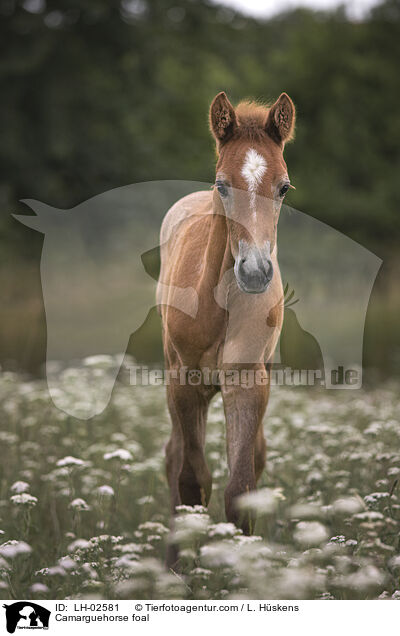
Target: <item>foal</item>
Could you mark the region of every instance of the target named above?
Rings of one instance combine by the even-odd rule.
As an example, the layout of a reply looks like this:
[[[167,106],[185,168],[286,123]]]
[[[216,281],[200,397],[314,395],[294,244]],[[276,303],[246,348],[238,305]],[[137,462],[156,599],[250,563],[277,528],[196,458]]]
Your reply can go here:
[[[262,423],[269,396],[269,379],[266,367],[273,355],[283,321],[283,291],[277,259],[276,234],[281,204],[290,184],[283,154],[284,144],[293,137],[295,114],[293,102],[284,92],[270,108],[251,103],[240,103],[235,110],[222,91],[213,100],[210,110],[210,127],[216,141],[218,155],[215,185],[212,191],[196,192],[181,199],[168,211],[161,229],[161,269],[157,296],[162,318],[165,362],[170,378],[167,395],[172,424],[172,433],[166,449],[168,478],[173,513],[177,505],[208,505],[213,481],[204,456],[207,411],[211,398],[221,389],[225,413],[229,480],[225,492],[226,518],[242,528],[244,533],[251,532],[251,519],[241,519],[236,503],[237,496],[254,489],[265,465],[266,447]],[[177,310],[178,294],[192,292],[191,311]],[[257,380],[249,386],[233,380],[244,370]],[[205,381],[205,370],[221,374],[220,384]],[[196,382],[189,382],[192,370],[199,370]]]

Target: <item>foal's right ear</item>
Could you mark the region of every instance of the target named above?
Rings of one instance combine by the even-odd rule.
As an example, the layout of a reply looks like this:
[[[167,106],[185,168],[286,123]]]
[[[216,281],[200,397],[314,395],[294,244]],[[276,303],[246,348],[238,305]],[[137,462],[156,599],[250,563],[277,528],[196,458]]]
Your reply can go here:
[[[217,142],[217,145],[221,145],[231,138],[237,127],[237,122],[234,108],[226,96],[225,92],[220,92],[214,99],[210,108],[210,128]]]

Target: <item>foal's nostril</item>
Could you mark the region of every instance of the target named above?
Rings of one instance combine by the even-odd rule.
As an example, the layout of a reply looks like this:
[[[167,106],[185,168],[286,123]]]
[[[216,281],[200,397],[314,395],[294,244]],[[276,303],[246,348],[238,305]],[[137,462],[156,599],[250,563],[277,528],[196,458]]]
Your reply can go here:
[[[244,266],[246,262],[246,258],[244,257],[240,259],[239,264],[239,272],[241,276],[244,276],[246,274]]]
[[[274,271],[273,268],[272,262],[269,260],[267,261],[268,269],[266,269],[266,278],[269,283],[272,279]]]

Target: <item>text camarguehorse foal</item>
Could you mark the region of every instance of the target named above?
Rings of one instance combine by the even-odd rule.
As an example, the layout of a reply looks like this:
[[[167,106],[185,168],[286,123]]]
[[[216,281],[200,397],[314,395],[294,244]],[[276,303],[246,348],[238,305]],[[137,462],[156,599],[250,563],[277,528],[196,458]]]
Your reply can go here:
[[[250,517],[241,518],[235,502],[237,496],[254,489],[265,465],[266,449],[262,423],[269,396],[269,380],[266,366],[273,356],[283,320],[283,290],[277,259],[276,234],[280,208],[290,183],[283,155],[284,144],[293,137],[295,114],[293,102],[284,92],[270,108],[249,102],[242,102],[235,109],[223,91],[214,98],[210,110],[210,127],[216,141],[218,155],[215,185],[212,191],[196,192],[181,199],[168,211],[161,229],[161,268],[157,299],[162,318],[165,363],[170,372],[170,383],[167,389],[168,405],[172,422],[172,433],[166,449],[168,482],[170,487],[172,511],[179,505],[208,505],[213,481],[204,456],[207,411],[211,398],[221,389],[225,413],[229,478],[225,493],[226,518],[249,533],[253,527]],[[250,388],[239,383],[226,381],[219,384],[182,382],[182,369],[195,370],[210,369],[228,378],[233,370],[251,370],[260,379]],[[195,316],[177,309],[171,297],[182,292],[182,288],[191,288],[197,296]]]

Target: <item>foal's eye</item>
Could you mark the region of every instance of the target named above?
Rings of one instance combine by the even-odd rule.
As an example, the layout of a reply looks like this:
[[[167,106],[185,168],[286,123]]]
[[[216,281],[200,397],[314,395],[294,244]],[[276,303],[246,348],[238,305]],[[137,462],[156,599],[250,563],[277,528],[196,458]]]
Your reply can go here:
[[[224,182],[218,181],[216,183],[216,187],[219,193],[223,198],[227,196],[228,194],[228,189]]]
[[[281,188],[279,192],[279,196],[283,198],[289,190],[290,184],[286,183]]]

